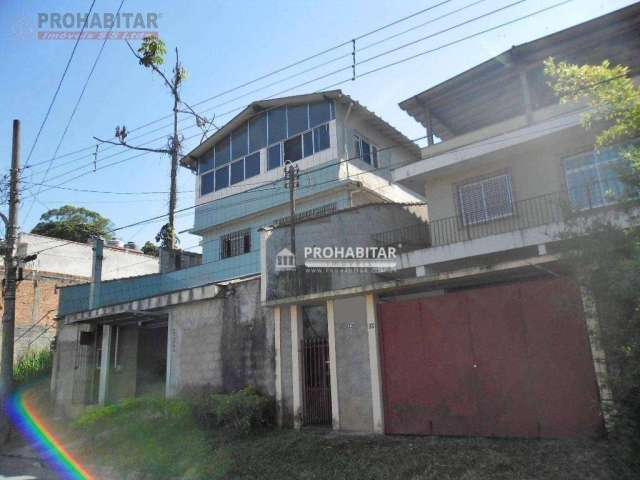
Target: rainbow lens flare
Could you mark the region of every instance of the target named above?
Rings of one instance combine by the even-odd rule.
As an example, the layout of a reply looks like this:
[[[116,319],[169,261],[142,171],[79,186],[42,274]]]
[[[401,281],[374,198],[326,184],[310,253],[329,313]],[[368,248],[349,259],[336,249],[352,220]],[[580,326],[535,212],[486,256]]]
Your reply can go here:
[[[52,433],[29,400],[29,395],[27,391],[19,390],[7,400],[6,410],[9,417],[19,430],[32,444],[39,456],[64,479],[75,480],[94,480],[93,476],[79,463],[63,445],[59,439]]]

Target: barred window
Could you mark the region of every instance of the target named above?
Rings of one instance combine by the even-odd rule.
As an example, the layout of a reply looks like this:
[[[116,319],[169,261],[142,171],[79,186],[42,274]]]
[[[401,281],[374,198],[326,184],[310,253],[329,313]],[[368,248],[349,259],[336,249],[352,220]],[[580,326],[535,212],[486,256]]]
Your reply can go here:
[[[511,176],[508,174],[504,174],[465,184],[458,187],[459,202],[463,225],[470,225],[487,222],[493,220],[509,216],[513,214],[513,199],[511,183]]]
[[[222,259],[242,255],[251,251],[251,229],[240,230],[242,231],[231,232],[220,237],[220,258]]]

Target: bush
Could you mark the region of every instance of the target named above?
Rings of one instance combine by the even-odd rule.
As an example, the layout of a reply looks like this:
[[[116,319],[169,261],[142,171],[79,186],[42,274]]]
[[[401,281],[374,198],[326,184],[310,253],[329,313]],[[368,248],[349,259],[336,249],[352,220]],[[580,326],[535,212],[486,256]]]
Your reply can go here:
[[[18,386],[23,385],[50,375],[51,373],[53,361],[53,352],[49,349],[31,350],[20,357],[14,366],[14,381]]]
[[[250,385],[236,392],[227,394],[213,394],[209,395],[203,408],[203,414],[204,420],[208,427],[216,427],[246,433],[260,428],[264,428],[273,425],[275,407],[271,399],[263,395]]]

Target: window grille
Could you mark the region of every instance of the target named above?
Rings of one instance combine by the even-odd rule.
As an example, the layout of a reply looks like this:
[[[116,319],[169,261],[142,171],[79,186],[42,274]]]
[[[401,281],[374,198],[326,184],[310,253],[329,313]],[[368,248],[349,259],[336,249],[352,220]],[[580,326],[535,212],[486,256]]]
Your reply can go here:
[[[504,174],[473,182],[458,187],[459,202],[463,225],[470,225],[482,223],[509,216],[513,214],[513,197],[511,183],[511,176],[508,174]]]
[[[240,255],[251,252],[251,230],[249,229],[233,232],[221,236],[220,241],[220,258],[224,259]]]

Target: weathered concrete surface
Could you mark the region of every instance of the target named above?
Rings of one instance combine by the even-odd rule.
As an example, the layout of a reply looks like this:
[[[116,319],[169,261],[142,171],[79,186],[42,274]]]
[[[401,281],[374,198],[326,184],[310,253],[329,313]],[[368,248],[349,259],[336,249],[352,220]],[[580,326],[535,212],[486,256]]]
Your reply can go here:
[[[73,416],[79,413],[81,407],[73,402],[74,378],[76,372],[75,363],[79,325],[64,325],[60,324],[58,329],[56,347],[52,372],[51,389],[53,399],[58,413],[68,416]]]
[[[369,359],[368,335],[366,317],[366,304],[364,296],[339,299],[334,300],[334,312],[336,335],[336,354],[339,410],[340,416],[340,429],[346,431],[373,432],[373,418],[371,396],[371,381]]]
[[[281,343],[280,347],[281,355],[281,365],[282,371],[281,375],[282,381],[282,412],[283,426],[293,426],[293,394],[292,371],[291,326],[290,308],[287,306],[281,308]]]
[[[260,280],[234,283],[228,286],[219,298],[172,307],[169,311],[170,345],[170,394],[177,394],[184,390],[208,388],[218,391],[233,391],[252,384],[268,395],[275,395],[275,369],[274,326],[272,310],[260,307]]]

